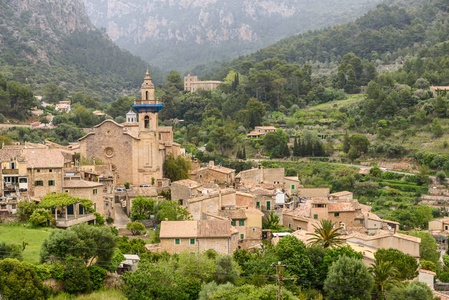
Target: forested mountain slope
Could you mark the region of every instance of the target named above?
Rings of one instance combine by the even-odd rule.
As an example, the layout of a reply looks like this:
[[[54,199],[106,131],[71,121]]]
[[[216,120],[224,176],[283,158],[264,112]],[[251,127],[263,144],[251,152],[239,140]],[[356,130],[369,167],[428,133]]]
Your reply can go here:
[[[110,101],[116,98],[117,94],[136,90],[140,85],[147,66],[145,62],[129,53],[118,48],[106,35],[91,24],[85,12],[82,0],[67,1],[17,0],[0,0],[0,71],[7,79],[11,79],[27,85],[38,94],[46,84],[53,83],[69,92],[81,92],[90,94],[99,100]],[[157,72],[152,68],[152,76]]]
[[[388,0],[381,4],[353,22],[306,33],[284,39],[279,42],[250,55],[240,57],[229,63],[222,64],[226,67],[234,67],[241,66],[242,62],[254,61],[259,62],[271,58],[278,58],[289,63],[302,64],[313,61],[325,63],[340,62],[345,54],[352,52],[362,59],[367,59],[373,61],[379,60],[388,63],[398,58],[417,54],[431,46],[449,39],[449,25],[448,21],[449,5],[449,0]],[[216,78],[221,78],[226,71],[216,73]],[[212,71],[209,75],[216,72]]]
[[[93,23],[98,27],[103,27],[111,38],[120,46],[163,69],[173,69],[183,72],[197,64],[230,59],[256,50],[289,36],[310,30],[343,23],[355,19],[382,0],[266,0],[262,1],[246,0],[186,0],[182,1],[160,0],[85,0],[87,11]]]

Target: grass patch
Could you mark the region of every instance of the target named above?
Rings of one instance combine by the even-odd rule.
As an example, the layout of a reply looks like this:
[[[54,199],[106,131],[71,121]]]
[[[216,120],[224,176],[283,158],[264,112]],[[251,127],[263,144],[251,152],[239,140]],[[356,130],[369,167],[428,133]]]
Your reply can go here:
[[[17,244],[22,245],[23,240],[28,243],[23,253],[24,261],[32,263],[38,263],[40,259],[41,246],[44,240],[50,235],[52,231],[60,229],[47,228],[49,227],[41,228],[31,228],[27,227],[23,224],[16,224],[12,225],[0,225],[0,241],[12,244]]]
[[[87,295],[82,295],[76,296],[65,293],[61,293],[53,297],[49,298],[49,300],[125,300],[127,299],[123,293],[119,290],[113,289],[106,289],[104,290],[100,290]]]

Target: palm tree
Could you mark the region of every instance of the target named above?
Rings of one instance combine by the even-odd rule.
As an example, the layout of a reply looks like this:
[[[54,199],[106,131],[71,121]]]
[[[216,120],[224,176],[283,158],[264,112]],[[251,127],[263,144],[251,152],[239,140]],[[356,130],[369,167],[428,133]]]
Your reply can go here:
[[[338,237],[342,235],[338,231],[342,229],[343,227],[334,228],[336,224],[330,220],[324,219],[320,221],[320,226],[313,225],[314,229],[314,233],[307,233],[307,235],[314,236],[308,239],[312,244],[316,245],[320,245],[326,248],[340,245],[345,241]]]
[[[381,295],[382,299],[385,299],[385,293],[386,289],[392,287],[397,286],[401,286],[401,282],[398,277],[400,276],[400,272],[393,265],[391,261],[376,260],[374,264],[373,263],[369,269],[373,275],[375,283],[377,289]]]
[[[272,210],[270,213],[266,213],[265,216],[265,220],[263,220],[263,229],[277,229],[275,228],[279,226],[280,217],[276,215],[275,216]]]

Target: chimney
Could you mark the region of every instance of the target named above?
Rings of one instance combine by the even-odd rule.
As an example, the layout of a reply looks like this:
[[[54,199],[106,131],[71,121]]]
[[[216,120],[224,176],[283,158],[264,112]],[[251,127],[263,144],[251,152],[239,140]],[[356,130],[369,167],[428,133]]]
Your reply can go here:
[[[209,166],[212,167],[214,166],[214,161],[209,161]]]

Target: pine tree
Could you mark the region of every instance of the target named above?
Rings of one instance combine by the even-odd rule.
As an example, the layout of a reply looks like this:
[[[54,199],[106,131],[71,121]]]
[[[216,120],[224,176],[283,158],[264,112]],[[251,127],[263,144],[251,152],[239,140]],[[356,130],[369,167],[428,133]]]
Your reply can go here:
[[[347,130],[344,136],[343,143],[343,151],[346,153],[348,153],[350,148],[350,141],[349,136]]]

